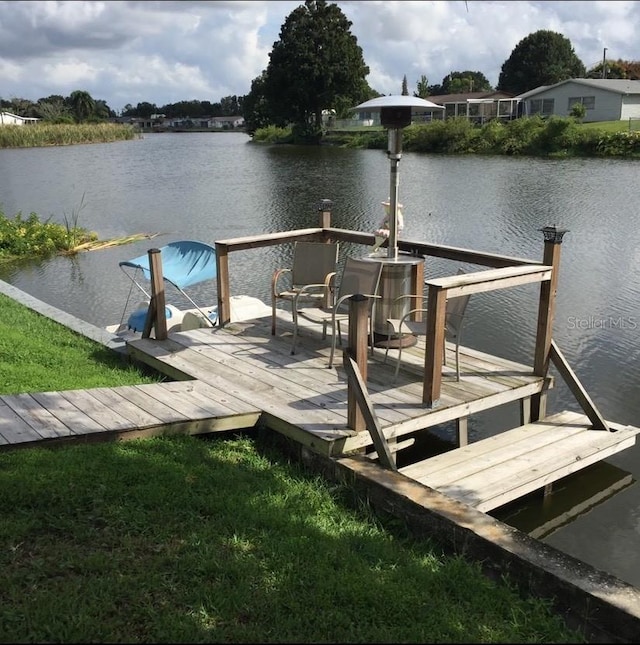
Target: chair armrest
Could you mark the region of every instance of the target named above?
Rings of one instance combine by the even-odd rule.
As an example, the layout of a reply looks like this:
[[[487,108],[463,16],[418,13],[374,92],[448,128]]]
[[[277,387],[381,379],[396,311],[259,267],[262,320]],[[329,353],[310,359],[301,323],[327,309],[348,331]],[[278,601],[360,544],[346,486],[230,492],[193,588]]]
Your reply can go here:
[[[416,294],[403,294],[394,298],[393,305],[397,304],[398,303],[403,300],[410,299],[424,299],[425,297],[424,295]]]
[[[281,268],[275,270],[272,277],[272,293],[275,297],[282,290],[278,288],[278,281],[284,274],[292,272],[290,268]]]
[[[342,303],[357,294],[347,294],[344,295],[336,301],[335,307],[336,311],[342,304]],[[368,298],[373,299],[381,299],[383,296],[376,294],[361,294]]]
[[[403,314],[401,318],[387,318],[386,323],[393,328],[394,333],[416,333],[413,329],[408,326],[405,327],[405,321],[410,318],[417,313],[427,314],[427,308],[414,308]],[[426,323],[419,323],[424,325],[426,330]]]
[[[299,288],[293,300],[293,306],[297,308],[297,303],[300,298],[304,298],[306,294],[310,293],[312,291],[320,289],[325,290],[328,288],[326,283],[317,283],[305,285]],[[325,301],[326,299],[326,293],[325,295]]]
[[[325,296],[324,300],[323,305],[326,308],[330,307],[333,300],[333,292],[335,285],[335,280],[336,272],[329,272],[325,277]]]

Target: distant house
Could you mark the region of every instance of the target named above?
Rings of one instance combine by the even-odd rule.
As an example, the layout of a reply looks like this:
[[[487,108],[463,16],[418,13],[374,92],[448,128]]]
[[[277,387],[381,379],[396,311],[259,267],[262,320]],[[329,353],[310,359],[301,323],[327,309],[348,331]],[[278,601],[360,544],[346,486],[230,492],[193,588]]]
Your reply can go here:
[[[215,128],[230,129],[243,128],[245,125],[245,119],[241,116],[220,116],[216,117],[211,117],[209,120],[209,127]]]
[[[31,117],[24,117],[7,112],[0,112],[0,125],[24,125],[33,124],[41,120],[40,119]]]
[[[517,117],[518,104],[519,100],[509,93],[500,91],[489,91],[485,92],[474,92],[440,95],[431,95],[425,98],[431,102],[444,107],[444,109],[425,110],[424,114],[413,114],[412,123],[423,123],[438,120],[461,117],[466,118],[475,123],[481,124],[490,119],[498,118],[508,120]],[[352,126],[380,126],[380,112],[359,112],[354,119],[349,121],[341,120],[336,123],[336,127]]]
[[[580,103],[587,109],[583,122],[625,120],[632,118],[640,118],[640,80],[612,79],[585,79],[580,78],[565,80],[550,86],[542,86],[521,94],[516,97],[522,104],[521,108],[523,116],[533,116],[538,114],[542,116],[569,116],[573,104]]]
[[[508,119],[517,117],[517,101],[510,92],[493,91],[473,92],[428,96],[427,100],[442,106],[445,110],[434,110],[426,120],[462,117],[469,119],[476,123],[483,123],[487,120],[495,118]]]

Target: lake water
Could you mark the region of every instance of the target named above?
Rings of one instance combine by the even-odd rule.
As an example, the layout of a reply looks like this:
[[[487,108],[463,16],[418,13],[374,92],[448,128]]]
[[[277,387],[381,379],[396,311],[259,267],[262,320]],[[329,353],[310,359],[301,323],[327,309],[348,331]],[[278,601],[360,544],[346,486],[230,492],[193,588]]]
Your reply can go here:
[[[70,222],[97,232],[102,239],[140,233],[159,234],[154,239],[65,258],[0,267],[0,278],[42,300],[98,326],[119,322],[130,285],[117,264],[175,239],[209,241],[317,225],[317,201],[325,198],[334,201],[332,223],[339,227],[373,232],[383,215],[380,202],[389,196],[390,164],[384,151],[252,145],[244,133],[151,134],[135,141],[57,148],[0,150],[0,208],[10,217],[19,211]],[[551,160],[433,155],[404,153],[399,164],[399,200],[404,204],[405,238],[541,260],[544,240],[538,229],[551,223],[567,229],[562,248],[554,338],[606,419],[640,426],[640,277],[638,271],[640,256],[640,162],[617,160]],[[570,480],[543,504],[540,495],[496,514],[518,526],[548,522],[545,542],[640,587],[640,446],[635,446]],[[534,347],[538,289],[533,285],[473,296],[468,306],[463,344],[531,364]],[[271,247],[231,255],[231,294],[243,293],[267,299],[272,269],[289,261],[289,248]],[[516,406],[472,417],[468,426],[471,441],[518,424]],[[550,395],[549,412],[580,409],[557,373],[557,386]],[[448,261],[428,258],[424,270],[429,277],[451,274],[457,267]],[[577,519],[553,529],[563,514],[582,510]],[[214,302],[215,294],[202,289],[195,294],[204,302]]]

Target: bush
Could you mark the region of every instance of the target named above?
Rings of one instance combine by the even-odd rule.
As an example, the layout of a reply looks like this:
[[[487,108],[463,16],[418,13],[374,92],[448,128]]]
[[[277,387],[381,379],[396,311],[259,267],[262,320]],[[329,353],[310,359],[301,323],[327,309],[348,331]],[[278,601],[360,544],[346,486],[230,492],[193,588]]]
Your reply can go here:
[[[562,153],[566,155],[571,154],[576,148],[581,137],[581,132],[575,120],[571,118],[566,118],[553,116],[548,119],[538,137],[537,144],[539,150],[544,151],[548,154],[553,154]]]
[[[579,121],[583,120],[586,114],[586,108],[583,103],[576,103],[571,106],[569,115],[573,118]]]
[[[0,260],[5,260],[26,257],[47,257],[62,252],[71,252],[77,245],[87,242],[97,240],[97,235],[81,228],[52,223],[48,220],[43,223],[36,214],[32,212],[26,220],[20,212],[12,218],[8,218],[0,211]]]
[[[545,121],[539,116],[516,119],[505,124],[506,134],[502,142],[502,147],[501,152],[508,155],[535,154],[539,149],[538,141],[545,126]]]
[[[618,132],[600,135],[596,147],[596,154],[604,156],[640,156],[640,132]]]
[[[256,129],[253,135],[253,140],[258,142],[269,143],[291,143],[293,139],[291,128],[280,127],[273,125],[268,125],[270,126]]]
[[[492,119],[481,126],[480,132],[476,140],[476,152],[489,153],[498,153],[502,150],[503,143],[507,135],[507,131],[505,125],[496,119]]]
[[[457,118],[443,121],[439,120],[423,125],[412,125],[406,128],[403,135],[404,149],[408,151],[427,152],[459,153],[472,152],[479,132],[466,118]]]

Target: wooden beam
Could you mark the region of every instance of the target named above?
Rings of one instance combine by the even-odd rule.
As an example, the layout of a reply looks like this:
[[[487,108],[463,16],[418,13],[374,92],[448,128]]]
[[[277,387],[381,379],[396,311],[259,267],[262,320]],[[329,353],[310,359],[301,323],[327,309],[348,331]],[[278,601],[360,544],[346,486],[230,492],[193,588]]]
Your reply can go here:
[[[543,258],[543,264],[553,266],[552,277],[550,281],[541,284],[540,289],[533,367],[534,374],[544,376],[548,373],[556,299],[560,265],[562,237],[566,231],[562,230],[556,230],[554,226],[541,229],[545,236]],[[545,418],[546,414],[547,396],[545,392],[531,398],[531,417],[533,421]],[[555,235],[548,234],[553,230],[557,231]]]
[[[216,254],[217,276],[216,274],[218,303],[217,312],[217,322],[218,326],[223,326],[229,323],[231,314],[230,307],[229,261],[228,256],[228,248],[226,244],[217,242],[215,244]]]
[[[445,327],[446,303],[447,291],[430,284],[428,293],[427,326],[426,340],[425,367],[423,390],[423,402],[429,407],[435,406],[440,398]]]
[[[450,298],[517,286],[531,283],[547,281],[551,279],[552,266],[524,265],[513,267],[506,267],[456,275],[427,281],[426,284],[447,290],[447,298]]]
[[[349,299],[348,344],[347,350],[350,357],[354,360],[363,383],[367,381],[368,352],[369,298],[361,294],[356,294]],[[347,398],[348,407],[347,412],[347,424],[349,428],[357,432],[365,431],[367,425],[360,406],[358,397],[350,382],[348,387]]]
[[[381,465],[393,471],[398,471],[394,457],[390,449],[374,410],[372,402],[369,396],[364,382],[360,374],[356,363],[349,355],[346,349],[343,353],[344,368],[347,374],[349,390],[353,392],[365,420],[366,426],[370,434]]]
[[[167,337],[167,328],[164,285],[161,254],[161,250],[156,248],[148,250],[151,284],[151,301],[143,333],[147,338],[150,334],[150,324],[155,328],[155,337],[159,340],[165,340]]]
[[[551,339],[550,348],[550,359],[556,367],[585,413],[593,425],[594,430],[602,430],[611,431],[610,427],[591,399],[555,342]]]

